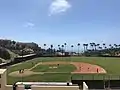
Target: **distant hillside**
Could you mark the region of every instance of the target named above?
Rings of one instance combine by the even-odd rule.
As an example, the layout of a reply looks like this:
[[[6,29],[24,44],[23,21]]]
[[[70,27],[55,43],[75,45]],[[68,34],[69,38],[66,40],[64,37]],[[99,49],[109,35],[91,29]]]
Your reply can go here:
[[[2,60],[0,58],[0,63],[2,63]]]
[[[4,62],[2,63],[6,62],[6,60],[2,58],[0,58],[0,63],[1,63]]]
[[[11,58],[13,58],[19,56],[19,55],[15,53],[8,49],[6,49],[9,53]]]
[[[38,44],[32,42],[30,43],[17,42],[15,41],[5,39],[4,41],[4,39],[0,39],[0,46],[4,48],[6,48],[6,50],[10,53],[11,57],[14,57],[18,55],[25,55],[29,54],[34,53],[41,49],[42,48],[38,47]]]
[[[5,48],[1,47],[0,48],[0,58],[2,58],[6,60],[11,58],[9,53]]]

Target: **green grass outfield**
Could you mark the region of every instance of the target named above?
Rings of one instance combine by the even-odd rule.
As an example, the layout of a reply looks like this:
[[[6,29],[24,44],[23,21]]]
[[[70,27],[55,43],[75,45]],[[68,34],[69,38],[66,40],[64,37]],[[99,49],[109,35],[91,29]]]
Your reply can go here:
[[[85,62],[98,65],[104,68],[107,72],[107,74],[77,74],[71,75],[68,71],[68,73],[56,73],[52,74],[50,73],[46,73],[42,75],[34,75],[26,77],[21,78],[13,77],[8,76],[8,84],[13,84],[14,82],[23,80],[24,81],[69,81],[71,79],[70,77],[72,76],[72,79],[77,79],[86,80],[84,79],[92,80],[96,80],[111,79],[115,79],[115,80],[120,78],[120,58],[115,58],[99,57],[63,57],[65,58],[59,57],[47,57],[43,58],[36,58],[26,62],[24,62],[21,64],[8,68],[8,74],[14,71],[17,71],[21,69],[28,69],[32,67],[31,61],[32,62],[35,64],[36,64],[42,61],[42,62],[53,61],[66,61],[71,62],[69,61],[76,62]],[[66,70],[68,70],[67,68]],[[59,69],[58,71],[60,71]]]
[[[39,65],[33,69],[32,70],[32,71],[37,72],[63,72],[70,73],[74,71],[75,69],[76,71],[76,67],[73,65],[67,64],[69,65],[63,64],[58,65],[60,66],[56,66],[59,68],[55,68],[51,69],[48,67],[54,67],[56,65],[52,64],[54,65]]]

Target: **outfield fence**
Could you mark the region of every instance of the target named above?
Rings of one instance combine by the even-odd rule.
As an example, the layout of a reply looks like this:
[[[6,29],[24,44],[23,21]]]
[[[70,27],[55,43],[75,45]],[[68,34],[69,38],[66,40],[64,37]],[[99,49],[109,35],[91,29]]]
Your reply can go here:
[[[120,90],[120,87],[106,87],[103,89],[90,89],[88,85],[87,86],[86,82],[83,82],[83,89],[81,90]]]
[[[120,75],[116,75],[108,74],[73,74],[72,76],[72,80],[120,80]]]

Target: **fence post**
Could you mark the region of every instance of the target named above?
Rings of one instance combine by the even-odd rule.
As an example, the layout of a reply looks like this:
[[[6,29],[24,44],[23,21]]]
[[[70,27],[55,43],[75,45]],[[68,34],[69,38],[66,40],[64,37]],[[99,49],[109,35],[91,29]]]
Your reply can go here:
[[[109,79],[110,81],[112,77],[110,76],[112,75],[109,75]]]
[[[103,80],[105,80],[105,76],[103,76]]]
[[[104,84],[104,90],[105,88],[105,80],[103,80]]]
[[[108,88],[110,88],[110,84],[111,76],[109,74],[109,82],[108,86],[109,84]]]
[[[103,79],[104,85],[104,89],[106,89],[106,79],[104,74]]]
[[[93,78],[94,81],[94,74],[92,78]]]
[[[83,79],[83,74],[82,76],[82,81]]]

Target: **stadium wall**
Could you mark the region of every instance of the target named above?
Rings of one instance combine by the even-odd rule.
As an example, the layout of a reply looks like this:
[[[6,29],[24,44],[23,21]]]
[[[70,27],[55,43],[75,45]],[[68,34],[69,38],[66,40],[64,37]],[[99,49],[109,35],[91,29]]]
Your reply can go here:
[[[79,90],[79,86],[36,86],[34,85],[30,87],[32,88],[30,89],[35,90]]]

